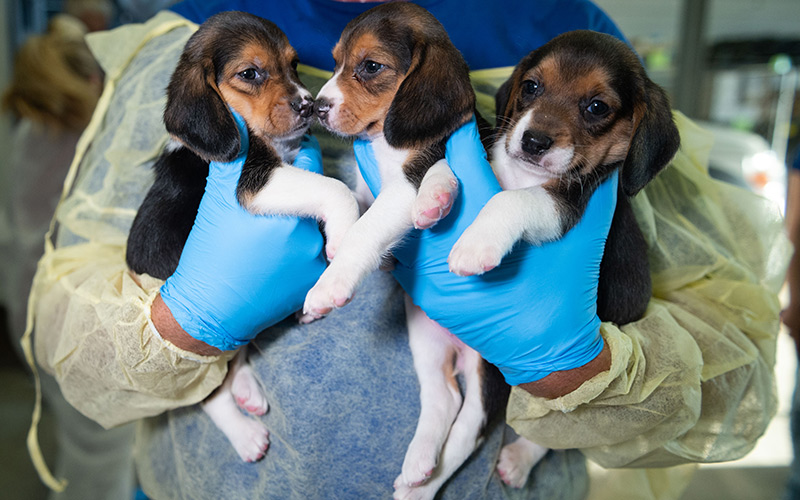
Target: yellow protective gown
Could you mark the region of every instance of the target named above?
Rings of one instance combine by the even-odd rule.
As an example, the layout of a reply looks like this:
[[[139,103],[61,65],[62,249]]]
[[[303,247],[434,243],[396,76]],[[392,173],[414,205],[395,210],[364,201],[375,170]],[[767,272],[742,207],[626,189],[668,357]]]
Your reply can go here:
[[[677,118],[683,145],[674,162],[633,201],[637,216],[649,243],[655,294],[644,319],[622,327],[603,323],[602,333],[611,350],[613,367],[562,398],[545,401],[514,387],[508,407],[508,420],[517,432],[549,448],[580,448],[589,458],[606,467],[644,467],[736,459],[749,452],[777,409],[772,370],[779,324],[778,292],[790,251],[777,207],[748,192],[710,179],[706,170],[710,136],[678,113]],[[150,166],[167,139],[161,120],[166,84],[184,44],[195,27],[175,14],[162,13],[144,25],[132,25],[92,36],[89,42],[107,73],[108,84],[91,124],[82,138],[56,216],[58,231],[54,246],[48,243],[35,279],[30,308],[35,333],[36,360],[43,369],[55,376],[68,402],[107,428],[198,402],[222,382],[228,358],[193,356],[162,340],[149,323],[149,307],[161,283],[153,279],[134,280],[126,270],[124,253],[127,231],[141,199],[152,181]],[[492,116],[494,90],[510,74],[510,70],[473,72],[478,101],[486,116]],[[328,75],[310,68],[301,68],[303,79],[314,93]],[[346,142],[319,138],[327,158],[350,150]],[[353,172],[343,170],[339,176],[348,183]]]

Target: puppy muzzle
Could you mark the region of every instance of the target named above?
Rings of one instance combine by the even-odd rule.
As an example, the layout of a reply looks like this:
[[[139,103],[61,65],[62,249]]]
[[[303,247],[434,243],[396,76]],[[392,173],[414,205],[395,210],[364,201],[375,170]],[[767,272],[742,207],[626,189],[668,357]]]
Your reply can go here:
[[[526,153],[536,157],[539,157],[548,151],[554,142],[552,138],[542,132],[533,130],[526,130],[523,134],[521,141],[521,149]]]
[[[313,100],[308,96],[296,96],[290,103],[291,109],[295,112],[302,118],[309,118],[314,112],[315,105]]]
[[[330,111],[332,107],[331,103],[327,99],[323,98],[318,98],[313,105],[313,111],[320,120],[323,121],[327,120]]]

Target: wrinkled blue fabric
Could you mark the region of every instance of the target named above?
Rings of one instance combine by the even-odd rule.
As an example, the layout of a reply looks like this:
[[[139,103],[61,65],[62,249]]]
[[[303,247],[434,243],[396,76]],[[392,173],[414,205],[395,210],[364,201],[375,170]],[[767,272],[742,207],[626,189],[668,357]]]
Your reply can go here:
[[[600,186],[592,197],[582,220],[560,240],[536,246],[521,241],[498,267],[480,276],[461,277],[449,272],[447,258],[452,247],[489,199],[501,189],[493,174],[473,120],[455,132],[447,142],[446,159],[460,182],[459,192],[449,215],[430,230],[412,232],[393,252],[398,262],[393,274],[416,303],[432,318],[480,353],[485,359],[498,367],[509,384],[514,385],[538,380],[553,372],[580,367],[593,359],[602,351],[603,342],[599,332],[600,321],[596,314],[597,282],[605,243],[616,203],[617,174]],[[377,166],[369,143],[359,140],[353,145],[362,175],[375,194],[379,190]]]
[[[180,408],[142,422],[136,452],[138,475],[149,497],[161,499],[215,500],[224,499],[334,500],[390,499],[419,415],[419,391],[405,327],[402,290],[390,274],[377,271],[368,276],[350,304],[311,324],[299,325],[291,319],[278,323],[254,340],[250,348],[251,364],[264,388],[270,409],[261,419],[270,431],[270,447],[262,461],[244,464],[225,437],[198,407]],[[525,499],[576,500],[585,498],[588,485],[583,454],[575,450],[549,452],[533,470],[525,487],[519,490],[504,486],[494,469],[504,439],[513,439],[502,420],[489,423],[484,443],[440,491],[440,500],[520,500]]]
[[[240,206],[236,197],[236,188],[248,150],[247,129],[241,117],[234,113],[242,142],[240,155],[230,163],[211,162],[206,188],[194,225],[188,238],[175,273],[167,279],[161,289],[161,296],[178,323],[189,335],[221,350],[232,350],[244,345],[264,329],[280,321],[301,308],[306,294],[325,269],[326,261],[323,251],[323,239],[316,220],[284,216],[253,216]],[[322,173],[322,159],[318,143],[313,137],[306,137],[295,161],[295,166]]]

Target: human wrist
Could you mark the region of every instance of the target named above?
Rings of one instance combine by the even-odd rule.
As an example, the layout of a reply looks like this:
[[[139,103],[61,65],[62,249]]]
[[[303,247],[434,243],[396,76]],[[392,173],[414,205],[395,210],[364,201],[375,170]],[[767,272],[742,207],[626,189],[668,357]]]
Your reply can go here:
[[[549,399],[561,397],[576,390],[584,383],[597,375],[610,369],[611,365],[611,352],[607,344],[605,342],[602,349],[596,357],[584,365],[568,370],[554,372],[539,380],[521,384],[517,386],[534,396]]]
[[[170,309],[164,302],[159,293],[153,301],[151,308],[151,320],[159,335],[166,341],[183,350],[204,356],[217,356],[222,355],[223,351],[191,336],[183,329],[174,317]]]

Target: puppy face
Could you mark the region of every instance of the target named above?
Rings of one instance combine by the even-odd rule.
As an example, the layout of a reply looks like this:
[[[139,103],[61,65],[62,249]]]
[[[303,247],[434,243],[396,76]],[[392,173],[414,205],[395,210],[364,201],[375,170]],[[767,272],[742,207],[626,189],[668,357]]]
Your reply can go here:
[[[401,2],[379,5],[359,16],[347,25],[333,51],[335,66],[334,75],[318,93],[315,110],[322,124],[335,133],[372,139],[382,134],[393,147],[418,147],[444,137],[471,116],[474,108],[474,96],[469,81],[468,69],[461,55],[451,43],[444,29],[432,15],[417,5]]]
[[[296,71],[297,55],[284,34],[271,22],[243,12],[225,12],[212,17],[202,25],[187,43],[167,90],[167,107],[165,113],[166,128],[175,138],[207,160],[230,161],[239,151],[239,136],[228,106],[241,115],[247,124],[251,134],[270,143],[298,139],[309,126],[313,111],[311,95],[300,82]]]
[[[575,31],[557,37],[522,60],[497,96],[498,138],[492,150],[501,183],[522,187],[608,174],[612,168],[626,164],[634,144],[642,152],[646,149],[651,152],[631,160],[628,176],[623,168],[623,186],[629,194],[635,193],[671,159],[679,143],[668,102],[662,90],[649,80],[635,53],[622,42],[609,35],[586,31]]]
[[[410,66],[409,50],[404,46],[390,47],[382,43],[376,34],[368,31],[362,31],[336,44],[333,55],[336,65],[334,77],[325,84],[318,95],[315,106],[324,126],[337,133],[349,136],[374,136],[383,132],[385,119],[394,97]]]

